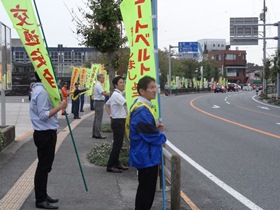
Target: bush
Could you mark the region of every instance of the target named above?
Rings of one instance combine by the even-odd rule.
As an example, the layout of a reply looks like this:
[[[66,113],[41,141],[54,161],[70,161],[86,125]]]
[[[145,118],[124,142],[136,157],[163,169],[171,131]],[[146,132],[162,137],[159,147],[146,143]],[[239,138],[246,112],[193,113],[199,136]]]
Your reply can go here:
[[[108,159],[112,149],[112,144],[107,142],[102,142],[98,144],[93,148],[91,150],[87,155],[88,160],[92,163],[99,166],[107,166]],[[119,160],[123,165],[128,166],[129,149],[128,148],[125,142],[120,152]]]
[[[91,150],[87,155],[87,157],[90,163],[92,163],[98,166],[107,166],[107,164],[112,148],[112,143],[106,142],[104,141],[94,146]],[[120,152],[119,159],[122,164],[126,166],[128,166],[129,152],[129,145],[127,140],[124,140],[123,145],[123,146]],[[106,132],[108,133],[112,132],[111,125],[110,123],[106,124],[102,124],[101,128],[102,132]]]
[[[0,151],[4,148],[6,140],[6,139],[3,133],[1,131],[0,134]]]

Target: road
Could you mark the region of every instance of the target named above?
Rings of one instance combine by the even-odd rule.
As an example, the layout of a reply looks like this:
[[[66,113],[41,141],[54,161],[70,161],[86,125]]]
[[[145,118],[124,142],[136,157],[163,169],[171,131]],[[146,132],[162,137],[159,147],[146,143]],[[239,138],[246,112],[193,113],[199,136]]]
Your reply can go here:
[[[280,109],[255,101],[255,91],[245,92],[241,92],[235,93],[234,92],[224,93],[198,94],[177,96],[163,97],[161,101],[162,118],[166,128],[166,134],[170,142],[182,156],[181,189],[192,201],[199,209],[215,210],[218,209],[280,209],[279,197],[280,181],[280,128]]]

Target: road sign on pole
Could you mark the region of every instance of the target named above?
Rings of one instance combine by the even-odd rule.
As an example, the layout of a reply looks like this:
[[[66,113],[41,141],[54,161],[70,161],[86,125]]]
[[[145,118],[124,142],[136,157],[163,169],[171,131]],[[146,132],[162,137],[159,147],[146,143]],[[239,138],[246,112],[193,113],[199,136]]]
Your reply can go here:
[[[243,18],[230,18],[230,44],[233,45],[258,45],[258,17],[245,18],[241,17]]]
[[[179,42],[178,44],[179,52],[198,52],[198,42]]]

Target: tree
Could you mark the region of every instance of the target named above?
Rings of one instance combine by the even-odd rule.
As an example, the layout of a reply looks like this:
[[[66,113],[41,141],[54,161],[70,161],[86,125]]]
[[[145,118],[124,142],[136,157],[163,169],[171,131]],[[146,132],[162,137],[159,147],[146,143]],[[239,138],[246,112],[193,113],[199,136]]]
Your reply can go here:
[[[269,79],[270,71],[271,61],[269,59],[265,59],[264,62],[264,66],[265,78],[263,78],[267,81]],[[265,97],[266,99],[267,97],[267,88],[265,87],[263,87],[263,93]]]
[[[105,69],[109,70],[109,77],[111,82],[115,74],[115,67],[114,63],[117,59],[120,46],[127,40],[121,37],[121,29],[120,25],[122,20],[120,9],[120,1],[110,0],[89,0],[86,5],[89,9],[89,12],[86,12],[80,8],[81,13],[86,21],[79,20],[77,17],[73,17],[77,25],[77,34],[82,35],[83,39],[81,43],[86,46],[93,47],[100,52],[106,54],[108,59],[105,65]],[[111,92],[113,89],[112,84],[111,86]]]

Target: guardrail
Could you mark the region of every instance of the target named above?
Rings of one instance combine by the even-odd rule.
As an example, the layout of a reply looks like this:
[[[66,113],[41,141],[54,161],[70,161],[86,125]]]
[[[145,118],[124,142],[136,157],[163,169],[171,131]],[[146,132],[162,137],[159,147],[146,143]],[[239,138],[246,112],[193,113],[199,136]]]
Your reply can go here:
[[[172,155],[167,149],[163,147],[163,152],[165,163],[164,164],[164,168],[165,176],[169,181],[171,185],[171,210],[180,210],[181,202],[180,192],[181,190],[181,159],[179,155],[177,154]],[[169,163],[169,164],[165,162],[167,161],[168,159]]]

